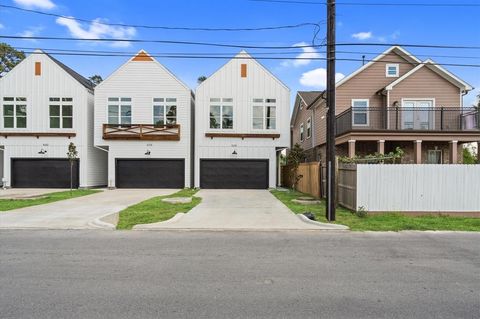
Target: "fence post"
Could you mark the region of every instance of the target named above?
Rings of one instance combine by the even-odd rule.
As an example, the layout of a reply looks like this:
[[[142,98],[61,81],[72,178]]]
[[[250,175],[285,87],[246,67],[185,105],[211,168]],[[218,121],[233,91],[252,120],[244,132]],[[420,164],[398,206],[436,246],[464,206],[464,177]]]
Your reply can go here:
[[[339,200],[339,195],[338,197],[339,191],[339,158],[337,155],[335,158],[335,184],[336,192],[337,196],[335,196],[336,202],[336,206],[338,206]]]
[[[398,130],[399,126],[399,109],[397,105],[396,110],[396,130]]]
[[[440,120],[441,124],[440,126],[442,127],[440,127],[443,132],[444,124],[444,107],[441,107]]]

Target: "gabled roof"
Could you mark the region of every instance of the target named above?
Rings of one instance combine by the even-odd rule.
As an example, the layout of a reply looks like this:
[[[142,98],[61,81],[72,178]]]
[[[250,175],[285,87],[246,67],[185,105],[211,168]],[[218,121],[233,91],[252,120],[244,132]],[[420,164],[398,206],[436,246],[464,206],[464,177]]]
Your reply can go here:
[[[406,50],[399,46],[393,46],[388,49],[367,63],[352,73],[336,83],[336,87],[338,87],[345,83],[352,78],[378,61],[387,55],[393,52],[403,58],[408,62],[415,64],[421,63],[421,60],[420,60]]]
[[[300,105],[300,100],[303,101],[304,105],[305,105],[305,109],[309,109],[310,106],[321,97],[323,91],[298,91],[296,97],[293,111],[290,124],[293,126],[299,111]]]
[[[34,53],[35,54],[41,53],[46,55],[47,56],[55,63],[59,66],[72,77],[82,85],[86,88],[90,90],[93,90],[94,86],[92,82],[81,75],[58,60],[49,54],[42,50],[35,50]]]
[[[142,49],[136,54],[130,58],[123,64],[119,67],[112,73],[103,81],[98,85],[96,87],[97,90],[100,87],[105,83],[124,67],[126,65],[131,62],[136,62],[141,63],[148,62],[152,62],[156,64],[168,74],[173,78],[181,85],[186,89],[192,92],[192,94],[193,94],[192,90],[183,82],[177,77],[167,68],[162,64],[156,60],[156,59],[149,55],[146,51]]]
[[[403,81],[424,67],[428,68],[442,77],[448,81],[462,89],[466,92],[473,90],[473,87],[466,82],[462,80],[444,68],[437,64],[431,59],[428,59],[423,62],[387,86],[386,85],[385,90],[392,90],[394,86]]]
[[[202,82],[197,86],[197,90],[206,83],[210,80],[210,78],[218,72],[229,63],[230,63],[231,60],[236,59],[241,59],[243,58],[251,60],[267,73],[276,81],[282,86],[290,92],[290,88],[278,78],[264,66],[244,50],[242,50],[230,60],[228,61],[209,76],[208,75],[207,79]]]

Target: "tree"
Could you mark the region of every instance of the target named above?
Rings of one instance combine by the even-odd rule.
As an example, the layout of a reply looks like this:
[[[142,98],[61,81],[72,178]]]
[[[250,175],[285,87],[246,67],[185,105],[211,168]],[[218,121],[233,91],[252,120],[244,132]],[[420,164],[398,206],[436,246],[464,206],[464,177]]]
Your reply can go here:
[[[2,77],[12,69],[24,59],[25,59],[25,55],[23,51],[19,51],[15,49],[9,45],[5,43],[0,43],[0,77]]]
[[[200,84],[206,80],[208,78],[205,76],[199,76],[197,80],[197,83]]]
[[[97,86],[99,84],[103,81],[103,78],[99,75],[94,75],[88,78],[93,85],[93,86]]]
[[[301,146],[297,143],[293,147],[289,152],[286,158],[286,163],[289,168],[289,173],[290,179],[292,182],[292,187],[295,191],[296,190],[298,183],[303,176],[304,175],[298,175],[298,168],[301,162],[305,160],[306,156],[305,152]]]
[[[468,147],[464,147],[463,150],[463,163],[466,164],[477,164],[478,162],[478,161],[475,154],[475,150]]]
[[[74,143],[72,142],[71,141],[68,147],[67,157],[68,157],[70,164],[70,192],[72,192],[73,186],[73,168],[74,164],[76,161],[78,156],[78,152]]]

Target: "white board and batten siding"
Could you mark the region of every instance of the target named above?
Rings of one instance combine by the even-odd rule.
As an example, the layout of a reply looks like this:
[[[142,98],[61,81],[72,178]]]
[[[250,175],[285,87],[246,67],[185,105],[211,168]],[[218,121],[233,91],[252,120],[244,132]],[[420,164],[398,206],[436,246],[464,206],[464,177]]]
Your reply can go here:
[[[109,187],[115,187],[115,159],[185,159],[185,187],[191,187],[190,171],[191,153],[190,143],[191,139],[191,108],[193,99],[191,90],[162,65],[154,59],[150,61],[135,61],[133,57],[95,88],[95,104],[94,129],[95,145],[108,149],[108,183]],[[103,124],[108,123],[108,97],[131,98],[131,124],[153,124],[153,98],[176,98],[177,112],[177,122],[180,126],[180,141],[154,141],[140,140],[136,141],[120,140],[103,140]],[[148,56],[146,52],[140,50],[139,54]],[[144,155],[148,149],[151,155]]]
[[[43,133],[75,133],[76,137],[41,137],[29,136],[0,138],[0,144],[3,154],[0,154],[3,163],[2,176],[5,180],[7,187],[11,186],[11,158],[67,158],[68,143],[72,142],[76,145],[80,162],[80,174],[79,179],[80,187],[89,187],[105,185],[106,181],[101,170],[95,168],[95,162],[104,155],[93,146],[93,138],[88,127],[89,117],[93,115],[93,92],[70,75],[58,64],[40,50],[36,50],[34,54],[30,55],[2,78],[0,80],[0,103],[5,104],[3,97],[26,97],[27,113],[27,128],[5,128],[2,114],[0,128],[2,132]],[[73,99],[73,128],[50,128],[49,105],[54,103],[49,101],[52,97]],[[35,75],[36,63],[40,63],[40,74]],[[38,154],[41,149],[48,151],[44,154]]]
[[[368,211],[379,212],[480,212],[480,165],[417,165],[357,165],[357,208],[363,207]]]
[[[277,156],[276,147],[288,147],[290,142],[289,116],[290,112],[290,90],[258,62],[243,50],[238,55],[209,77],[196,89],[195,100],[195,186],[200,187],[200,176],[199,167],[200,159],[269,159],[269,187],[275,187],[277,174],[276,167]],[[233,129],[210,129],[210,98],[226,98],[233,99]],[[276,128],[267,130],[253,129],[252,119],[253,107],[253,99],[276,99]],[[266,138],[214,138],[206,137],[205,133],[280,134],[279,139]],[[246,77],[241,77],[241,64],[246,64]],[[232,154],[235,149],[237,155]]]

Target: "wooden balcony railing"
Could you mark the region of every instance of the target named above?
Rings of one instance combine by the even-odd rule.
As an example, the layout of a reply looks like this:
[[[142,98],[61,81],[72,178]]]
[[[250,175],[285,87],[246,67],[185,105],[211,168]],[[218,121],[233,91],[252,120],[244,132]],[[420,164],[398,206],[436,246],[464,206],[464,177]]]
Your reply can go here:
[[[180,124],[168,125],[140,124],[103,124],[103,139],[108,140],[149,140],[172,141],[180,141]]]

